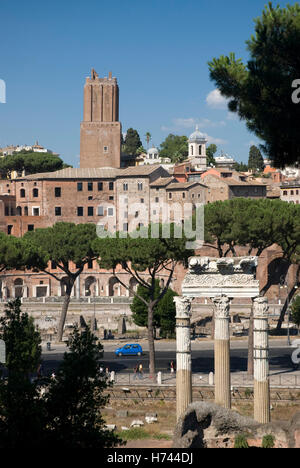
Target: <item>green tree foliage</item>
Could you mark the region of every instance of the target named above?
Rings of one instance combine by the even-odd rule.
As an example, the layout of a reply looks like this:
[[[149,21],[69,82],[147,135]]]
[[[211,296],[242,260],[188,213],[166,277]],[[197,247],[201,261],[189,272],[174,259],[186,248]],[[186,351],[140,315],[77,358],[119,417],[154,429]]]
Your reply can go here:
[[[211,144],[206,148],[207,160],[207,165],[210,166],[215,166],[216,162],[214,156],[217,151],[217,147],[215,144]]]
[[[291,306],[291,320],[298,328],[299,331],[300,327],[300,295],[297,295],[294,299]]]
[[[172,162],[180,162],[184,160],[188,157],[188,138],[185,136],[181,136],[169,134],[164,141],[160,144],[160,158],[170,158]]]
[[[251,145],[249,153],[248,168],[256,172],[262,172],[264,168],[264,162],[263,157],[259,149],[255,145]]]
[[[176,306],[174,301],[174,297],[178,295],[176,292],[171,289],[169,289],[158,304],[158,312],[160,319],[160,336],[163,338],[175,338],[176,316]]]
[[[147,143],[147,147],[149,147],[149,144],[152,138],[152,136],[150,132],[146,132],[145,137]]]
[[[41,271],[50,275],[58,281],[62,281],[59,276],[49,270],[49,263],[50,261],[55,263],[59,271],[66,275],[64,280],[65,288],[65,293],[60,320],[58,328],[58,340],[62,341],[64,327],[73,287],[77,278],[82,272],[87,263],[97,258],[92,246],[93,243],[96,238],[96,226],[93,224],[83,224],[65,223],[57,223],[51,227],[26,233],[23,239],[26,255],[25,266],[29,269],[36,271]]]
[[[155,225],[151,225],[127,236],[123,236],[124,233],[116,233],[116,237],[98,238],[95,242],[95,249],[98,253],[100,259],[99,263],[101,268],[111,269],[114,276],[122,286],[128,289],[144,303],[148,310],[148,331],[150,374],[155,375],[154,320],[154,312],[156,306],[166,293],[171,283],[176,265],[187,262],[188,257],[194,252],[186,249],[186,240],[185,236],[177,237],[175,226],[172,224],[167,226]],[[118,275],[117,266],[119,266],[136,280],[136,284],[144,286],[149,292],[149,299],[139,296],[137,292],[130,288],[122,280],[122,275]],[[165,284],[161,291],[160,295],[156,298],[156,280],[162,271],[167,275]]]
[[[169,337],[174,336],[176,321],[176,307],[174,301],[174,297],[178,295],[169,288],[165,294],[158,303],[154,309],[153,316],[153,324],[154,328],[160,328],[160,337]],[[131,307],[132,315],[134,323],[139,326],[146,327],[148,326],[148,309],[144,302],[138,297],[142,297],[148,303],[150,298],[150,293],[149,289],[139,285],[137,291],[137,296],[134,297]],[[156,278],[155,285],[154,299],[158,298],[161,292],[160,281]]]
[[[9,178],[14,170],[21,174],[25,170],[26,175],[38,173],[49,172],[57,171],[66,167],[71,167],[66,164],[63,161],[59,156],[48,153],[23,152],[18,152],[0,159],[0,174],[2,178]]]
[[[284,9],[279,6],[274,7],[270,1],[259,18],[255,19],[255,32],[247,42],[247,46],[250,57],[246,65],[241,59],[237,59],[234,53],[216,58],[209,62],[210,77],[216,84],[222,95],[229,99],[229,110],[238,114],[241,120],[245,121],[249,130],[253,132],[264,142],[263,149],[266,155],[273,160],[275,167],[282,167],[288,164],[294,164],[300,161],[300,137],[298,125],[300,117],[300,106],[292,102],[292,82],[300,78],[300,67],[298,45],[300,41],[300,6],[297,2],[293,5],[287,5]]]
[[[299,281],[300,265],[300,206],[296,204],[289,204],[281,200],[253,199],[236,198],[231,200],[219,201],[205,206],[205,241],[216,249],[220,257],[230,255],[236,256],[236,246],[247,246],[249,255],[255,253],[258,257],[267,248],[276,243],[282,250],[282,258],[288,267],[284,273],[288,274],[290,265],[298,265],[293,283],[290,283],[287,299],[283,305],[280,318],[278,322],[278,329],[281,327],[288,305],[292,299]],[[261,291],[261,295],[265,293],[271,285],[268,281]]]
[[[0,448],[19,448],[38,447],[42,432],[44,412],[39,399],[38,388],[36,382],[31,382],[30,375],[36,371],[41,359],[41,341],[39,333],[35,330],[33,319],[29,317],[27,313],[22,313],[19,298],[6,306],[3,316],[0,320],[0,336],[6,343],[6,364],[8,375],[6,380],[0,379]]]
[[[108,401],[108,397],[102,394],[107,387],[106,377],[99,373],[99,361],[102,355],[102,347],[88,327],[82,333],[76,327],[68,343],[69,350],[65,355],[57,374],[48,387],[45,400],[48,423],[47,430],[47,445],[64,448],[102,448],[113,447],[122,441],[111,431],[105,429],[101,411]]]
[[[5,340],[7,349],[7,380],[0,379],[0,448],[51,448],[55,447],[68,448],[103,448],[112,447],[122,442],[115,434],[105,429],[101,411],[102,407],[108,402],[108,397],[102,394],[108,385],[106,377],[99,373],[99,360],[102,355],[102,348],[88,327],[81,333],[76,327],[68,342],[69,350],[65,355],[55,378],[46,378],[34,380],[30,379],[30,375],[35,372],[41,357],[40,336],[33,324],[33,320],[25,313],[21,313],[20,300],[8,304],[4,317],[0,319],[1,331],[0,337]]]
[[[142,143],[140,139],[139,133],[135,129],[131,128],[128,128],[123,147],[123,152],[127,155],[136,155],[138,154],[138,150],[142,147]]]
[[[132,317],[135,324],[142,327],[148,327],[148,308],[145,303],[150,301],[150,289],[145,287],[139,283],[137,290],[137,295],[134,296],[133,301],[130,307],[132,313]],[[160,325],[160,318],[156,306],[153,312],[153,327],[157,329]],[[158,278],[155,281],[155,288],[153,296],[155,300],[160,296],[161,290]]]
[[[16,238],[13,236],[9,236],[1,232],[0,233],[0,272],[10,269],[14,268],[15,269],[20,269],[24,264],[24,254],[23,245],[20,239]]]
[[[36,371],[41,359],[41,341],[39,332],[35,328],[33,318],[28,316],[28,314],[21,311],[21,303],[19,298],[7,304],[4,311],[4,316],[0,318],[0,328],[1,338],[6,342],[6,364],[9,374],[19,374],[28,378],[30,374]]]
[[[242,163],[235,163],[233,167],[234,169],[235,170],[239,172],[248,172],[249,168],[247,164],[240,162]]]

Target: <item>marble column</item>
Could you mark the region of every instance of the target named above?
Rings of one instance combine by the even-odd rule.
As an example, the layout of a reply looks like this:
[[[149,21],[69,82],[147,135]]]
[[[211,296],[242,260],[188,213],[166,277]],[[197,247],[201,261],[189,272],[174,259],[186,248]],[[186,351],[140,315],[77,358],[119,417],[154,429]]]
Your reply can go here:
[[[191,304],[192,298],[178,296],[173,298],[176,305],[176,350],[177,354],[176,377],[176,392],[177,414],[177,421],[184,412],[192,401],[192,380],[191,357],[191,343],[190,330]]]
[[[230,301],[228,297],[224,295],[220,295],[213,298],[215,318],[215,339],[214,343],[215,355],[215,403],[220,406],[229,409],[231,408],[231,386],[230,363]]]
[[[270,422],[270,395],[269,372],[269,353],[268,322],[268,300],[264,297],[258,297],[253,300],[254,328],[254,418],[258,423],[266,424]]]

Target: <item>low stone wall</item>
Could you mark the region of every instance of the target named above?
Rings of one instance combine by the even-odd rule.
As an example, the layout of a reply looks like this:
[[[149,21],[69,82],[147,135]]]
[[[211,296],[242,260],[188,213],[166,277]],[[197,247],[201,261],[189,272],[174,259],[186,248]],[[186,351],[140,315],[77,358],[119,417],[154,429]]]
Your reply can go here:
[[[93,323],[95,318],[98,330],[102,329],[114,331],[118,329],[120,320],[125,317],[127,331],[140,331],[140,328],[135,325],[132,319],[132,313],[130,308],[131,298],[123,298],[119,297],[113,298],[107,297],[99,298],[90,298],[72,299],[69,306],[65,328],[65,333],[67,336],[69,330],[73,329],[74,324],[80,325],[82,319],[87,323]],[[46,298],[35,298],[35,300],[29,299],[23,299],[22,304],[22,310],[32,316],[41,333],[42,337],[49,335],[55,335],[57,330],[62,307],[62,302],[63,298],[51,297]],[[0,315],[3,314],[5,303],[0,303]]]
[[[173,448],[234,448],[235,440],[238,435],[243,435],[248,443],[249,447],[261,447],[264,436],[269,435],[273,436],[274,440],[274,448],[300,448],[300,413],[297,413],[290,422],[278,422],[262,425],[250,418],[246,418],[231,410],[225,409],[212,403],[202,402],[197,402],[190,405],[178,422],[175,429],[173,443]]]

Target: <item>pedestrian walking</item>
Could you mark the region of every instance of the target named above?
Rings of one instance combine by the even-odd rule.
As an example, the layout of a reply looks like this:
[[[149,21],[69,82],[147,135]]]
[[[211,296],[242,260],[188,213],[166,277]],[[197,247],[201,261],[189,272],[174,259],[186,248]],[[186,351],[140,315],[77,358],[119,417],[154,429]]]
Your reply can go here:
[[[143,366],[141,362],[138,367],[139,378],[142,379],[143,377]]]
[[[42,378],[43,374],[43,371],[42,364],[39,364],[37,371],[37,376],[38,378]]]
[[[170,366],[170,371],[172,375],[175,371],[175,366],[174,361],[171,361]]]
[[[139,373],[139,366],[137,363],[136,366],[134,368],[134,375],[133,379],[136,380],[137,376]]]

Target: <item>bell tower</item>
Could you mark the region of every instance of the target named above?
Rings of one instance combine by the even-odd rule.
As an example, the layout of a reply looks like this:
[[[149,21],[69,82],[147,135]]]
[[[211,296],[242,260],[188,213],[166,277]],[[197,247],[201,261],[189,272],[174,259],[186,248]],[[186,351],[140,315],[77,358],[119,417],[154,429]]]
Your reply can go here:
[[[86,78],[86,82],[84,88],[84,102],[83,119],[80,130],[80,168],[112,167],[119,168],[121,157],[121,124],[119,121],[119,89],[117,79],[113,77],[111,71],[108,77],[100,78],[94,69],[92,69],[91,76]]]

